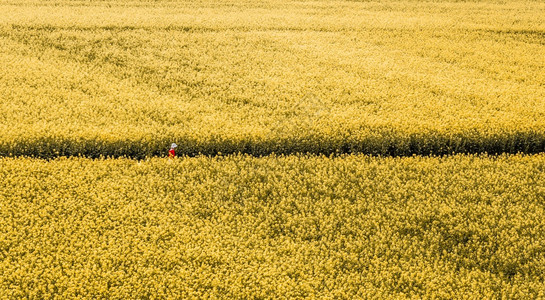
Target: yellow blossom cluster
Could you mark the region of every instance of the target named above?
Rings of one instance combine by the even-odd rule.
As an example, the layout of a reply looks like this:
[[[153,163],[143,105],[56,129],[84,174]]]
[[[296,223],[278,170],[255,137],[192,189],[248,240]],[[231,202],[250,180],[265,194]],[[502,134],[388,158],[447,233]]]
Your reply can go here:
[[[381,158],[362,155],[322,156],[270,156],[258,158],[242,154],[214,158],[203,156],[175,159],[153,158],[148,160],[59,158],[48,161],[29,158],[0,158],[0,294],[2,298],[57,299],[87,298],[126,299],[222,299],[289,298],[352,299],[356,298],[507,299],[536,299],[545,297],[545,202],[545,155],[520,155]]]
[[[286,1],[66,1],[0,0],[0,156],[125,156],[138,158],[163,154],[172,141],[180,145],[178,151],[185,154],[246,153],[257,155],[276,153],[360,153],[392,155],[470,153],[540,152],[545,150],[545,48],[543,41],[545,30],[545,3],[541,1],[505,1],[487,0],[465,1]]]

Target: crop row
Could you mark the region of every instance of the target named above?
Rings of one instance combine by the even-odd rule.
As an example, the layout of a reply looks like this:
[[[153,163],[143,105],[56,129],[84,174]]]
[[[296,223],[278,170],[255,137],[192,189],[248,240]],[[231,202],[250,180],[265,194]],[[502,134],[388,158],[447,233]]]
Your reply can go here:
[[[196,136],[169,136],[153,135],[149,137],[136,136],[128,139],[119,137],[112,134],[93,137],[92,132],[88,135],[76,137],[57,137],[46,134],[27,137],[18,137],[11,140],[0,140],[0,156],[7,157],[25,156],[48,159],[61,156],[65,157],[78,156],[90,158],[123,157],[141,159],[157,156],[166,156],[171,142],[177,142],[177,155],[187,156],[206,155],[246,154],[257,156],[276,154],[320,154],[324,155],[353,154],[357,153],[384,156],[441,155],[480,153],[494,154],[509,153],[524,153],[528,154],[545,152],[545,133],[533,131],[527,132],[497,133],[489,134],[476,132],[456,133],[439,132],[415,133],[396,132],[390,128],[380,130],[363,130],[357,135],[335,135],[303,133],[291,136],[276,135],[260,136],[212,136],[208,137]]]

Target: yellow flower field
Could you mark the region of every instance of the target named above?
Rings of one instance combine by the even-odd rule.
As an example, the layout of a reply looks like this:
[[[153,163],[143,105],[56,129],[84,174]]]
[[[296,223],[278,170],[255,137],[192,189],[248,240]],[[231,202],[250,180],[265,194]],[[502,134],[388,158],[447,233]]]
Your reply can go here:
[[[285,0],[91,1],[69,0],[0,0],[0,299],[404,299],[545,299],[545,2],[532,0],[379,0],[375,1]],[[165,159],[170,143],[177,143],[178,158]]]
[[[545,297],[545,203],[545,155],[526,156],[520,155],[495,157],[464,155],[445,157],[374,158],[362,155],[347,155],[331,158],[323,156],[271,156],[259,158],[238,155],[213,158],[203,156],[170,160],[159,158],[143,161],[127,159],[92,160],[80,158],[61,158],[49,161],[25,158],[0,158],[0,295],[7,298],[106,298],[110,299],[255,298],[422,298],[533,299]]]
[[[544,114],[545,110],[545,3],[541,1],[304,1],[133,1],[47,1],[1,0],[0,10],[0,156],[28,155],[47,158],[65,155],[146,157],[162,154],[173,141],[180,145],[179,151],[186,154],[247,153],[257,155],[276,153],[360,153],[394,155],[467,153],[540,152],[545,150]]]

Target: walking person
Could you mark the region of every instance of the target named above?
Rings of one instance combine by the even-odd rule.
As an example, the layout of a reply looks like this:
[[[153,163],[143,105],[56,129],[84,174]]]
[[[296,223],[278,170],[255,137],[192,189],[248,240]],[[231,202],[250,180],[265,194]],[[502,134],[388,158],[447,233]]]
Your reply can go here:
[[[168,157],[170,158],[174,158],[176,156],[175,149],[178,146],[174,143],[172,143],[169,151],[168,152]]]

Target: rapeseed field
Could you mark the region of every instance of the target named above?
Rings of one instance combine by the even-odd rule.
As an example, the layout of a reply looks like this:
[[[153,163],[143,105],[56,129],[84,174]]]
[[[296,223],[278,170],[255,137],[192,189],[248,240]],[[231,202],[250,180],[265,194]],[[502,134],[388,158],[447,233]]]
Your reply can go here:
[[[370,299],[458,299],[545,299],[545,172],[545,5],[544,1],[458,0],[297,1],[281,0],[96,1],[62,0],[0,0],[0,298],[13,299],[228,299]],[[177,143],[176,158],[166,158],[170,144]]]
[[[26,158],[3,158],[0,162],[0,294],[8,298],[107,298],[111,299],[252,298],[442,298],[535,299],[545,297],[545,218],[545,175],[545,155],[519,155],[485,156],[459,155],[440,158],[434,157],[381,158],[362,155],[324,156],[271,156],[259,158],[241,155],[211,158],[203,156],[170,160],[161,158],[147,160],[62,158],[49,161]]]
[[[110,156],[146,157],[164,154],[171,142],[178,143],[180,154],[246,153],[255,155],[301,153],[360,153],[390,155],[472,153],[533,153],[545,150],[544,114],[545,110],[545,4],[541,1],[261,1],[186,1],[182,2],[144,1],[0,1],[0,115],[0,156],[50,157],[82,155],[91,157]]]

